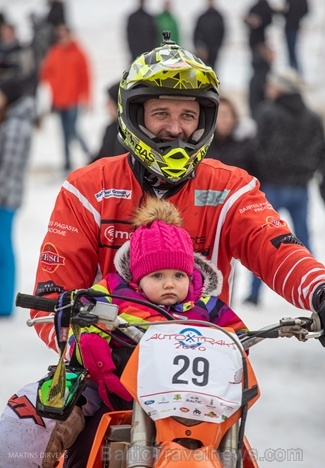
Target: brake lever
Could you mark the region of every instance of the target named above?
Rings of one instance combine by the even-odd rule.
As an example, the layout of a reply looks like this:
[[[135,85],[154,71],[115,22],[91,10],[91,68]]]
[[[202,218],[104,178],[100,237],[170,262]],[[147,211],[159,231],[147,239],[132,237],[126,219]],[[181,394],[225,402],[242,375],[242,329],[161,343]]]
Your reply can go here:
[[[312,338],[318,338],[324,335],[324,330],[322,329],[320,320],[318,315],[314,311],[310,318],[301,317],[294,318],[288,317],[280,320],[279,337],[290,337],[294,336],[300,341],[306,341]]]
[[[319,339],[321,337],[325,335],[325,333],[323,329],[321,330],[320,330],[316,332],[307,332],[309,333],[305,336],[306,340],[313,338]]]

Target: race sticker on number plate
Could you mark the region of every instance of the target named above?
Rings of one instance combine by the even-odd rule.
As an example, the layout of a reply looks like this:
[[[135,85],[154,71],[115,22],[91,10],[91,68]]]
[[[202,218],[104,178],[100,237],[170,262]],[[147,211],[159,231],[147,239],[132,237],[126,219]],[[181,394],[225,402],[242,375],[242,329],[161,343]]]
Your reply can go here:
[[[241,406],[242,398],[242,380],[243,370],[241,346],[235,334],[225,332],[209,327],[201,327],[174,324],[168,325],[150,326],[140,342],[138,376],[138,397],[140,405],[154,420],[174,416],[218,423],[222,422],[229,417]]]

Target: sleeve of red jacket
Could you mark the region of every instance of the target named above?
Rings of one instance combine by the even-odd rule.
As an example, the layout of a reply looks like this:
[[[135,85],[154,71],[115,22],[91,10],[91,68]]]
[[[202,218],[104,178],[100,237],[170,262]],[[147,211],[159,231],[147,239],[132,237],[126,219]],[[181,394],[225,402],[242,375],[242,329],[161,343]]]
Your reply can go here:
[[[98,269],[99,221],[100,215],[92,205],[79,199],[83,196],[70,182],[65,181],[57,198],[49,223],[47,232],[41,246],[34,294],[55,297],[65,290],[87,288],[92,286],[101,275]],[[53,325],[46,324],[35,326],[36,331],[42,340],[50,347],[57,350]],[[31,318],[47,315],[42,312],[36,311],[31,311]]]
[[[235,258],[240,260],[242,264],[259,277],[272,289],[296,307],[308,310],[314,310],[312,302],[313,293],[318,286],[325,283],[325,266],[316,260],[308,250],[299,241],[293,234],[287,224],[266,200],[257,183],[255,188],[248,190],[242,197],[238,197],[232,204],[227,214],[228,221],[224,223],[222,242],[226,242],[224,248],[229,248]]]

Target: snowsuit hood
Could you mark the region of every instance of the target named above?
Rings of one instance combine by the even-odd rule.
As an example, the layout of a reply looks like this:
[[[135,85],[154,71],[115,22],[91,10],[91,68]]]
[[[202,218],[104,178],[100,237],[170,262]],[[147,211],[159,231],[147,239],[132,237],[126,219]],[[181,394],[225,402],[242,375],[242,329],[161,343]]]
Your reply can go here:
[[[190,300],[196,300],[201,296],[219,296],[221,292],[223,280],[222,273],[209,261],[201,254],[195,252],[194,259],[195,266],[193,276],[191,279],[191,284],[194,297],[190,298]],[[116,270],[123,279],[129,284],[132,280],[132,275],[130,271],[130,242],[127,240],[117,252],[114,259],[114,263]]]

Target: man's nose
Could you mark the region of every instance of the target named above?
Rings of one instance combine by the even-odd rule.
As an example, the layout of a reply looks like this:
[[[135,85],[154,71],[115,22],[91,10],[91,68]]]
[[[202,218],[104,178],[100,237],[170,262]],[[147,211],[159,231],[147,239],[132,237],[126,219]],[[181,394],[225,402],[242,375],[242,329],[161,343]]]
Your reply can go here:
[[[166,129],[168,132],[170,134],[174,136],[178,136],[182,134],[182,128],[180,122],[178,118],[170,118],[167,125]]]

